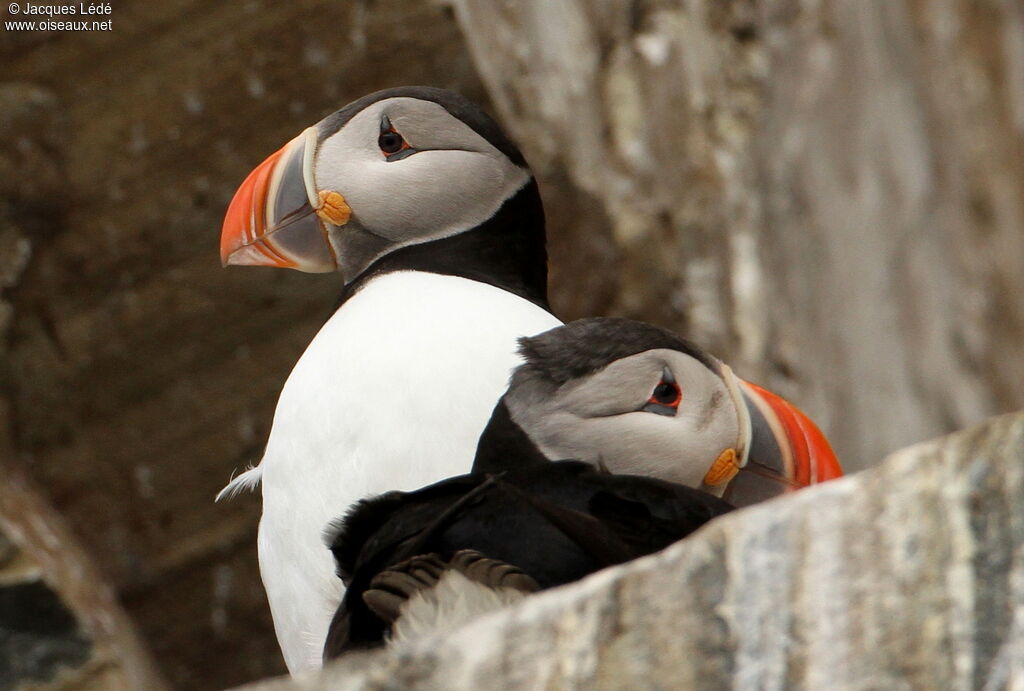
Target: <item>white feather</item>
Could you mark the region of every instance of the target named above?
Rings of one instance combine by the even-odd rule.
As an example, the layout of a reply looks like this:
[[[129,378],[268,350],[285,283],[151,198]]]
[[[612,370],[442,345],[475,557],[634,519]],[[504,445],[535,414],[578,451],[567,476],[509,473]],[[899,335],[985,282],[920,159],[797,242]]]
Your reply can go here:
[[[448,570],[434,586],[418,592],[401,605],[399,618],[393,623],[391,642],[398,644],[433,635],[441,631],[452,630],[483,615],[519,601],[526,597],[528,593],[512,588],[492,588],[471,580],[458,571]]]
[[[254,467],[250,465],[245,471],[237,476],[232,478],[229,482],[215,497],[215,502],[219,502],[223,499],[230,499],[245,491],[254,491],[261,481],[262,475],[262,467],[258,466]]]
[[[282,391],[262,464],[263,512],[258,539],[260,565],[280,645],[292,674],[316,667],[329,624],[344,591],[328,551],[321,541],[323,528],[361,498],[391,490],[411,490],[470,470],[478,438],[518,359],[517,338],[553,328],[561,323],[546,311],[506,291],[468,279],[411,271],[386,274],[369,282],[326,323],[296,365]]]

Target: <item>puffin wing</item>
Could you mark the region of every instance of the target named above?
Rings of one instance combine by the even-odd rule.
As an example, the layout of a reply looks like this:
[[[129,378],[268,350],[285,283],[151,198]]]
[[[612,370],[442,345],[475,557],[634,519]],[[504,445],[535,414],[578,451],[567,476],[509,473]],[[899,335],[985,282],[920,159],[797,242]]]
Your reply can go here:
[[[632,551],[635,557],[659,551],[694,532],[712,519],[734,509],[730,504],[704,491],[645,478],[642,484],[633,482],[632,476],[609,476],[609,486],[595,492],[588,503],[591,514]]]
[[[558,461],[494,475],[478,473],[451,478],[414,492],[392,492],[362,502],[334,527],[329,544],[348,588],[330,626],[324,653],[325,660],[350,650],[381,645],[418,594],[445,583],[445,574],[456,571],[466,577],[461,586],[467,596],[473,590],[529,592],[570,582],[601,568],[652,553],[684,537],[732,506],[704,492],[651,478],[609,475],[579,461]],[[444,618],[440,604],[431,616],[435,629]],[[493,598],[482,611],[514,600]],[[461,609],[448,605],[449,612]]]
[[[555,526],[586,555],[603,566],[621,563],[659,550],[685,537],[715,517],[733,509],[730,504],[704,491],[653,478],[629,475],[614,475],[581,461],[560,461],[520,472],[520,477],[530,478],[531,492],[497,480]]]
[[[342,519],[332,522],[325,532],[325,540],[334,557],[338,575],[348,588],[332,619],[324,648],[324,659],[330,659],[345,651],[380,643],[387,626],[368,606],[363,597],[374,577],[392,565],[420,555],[420,551],[449,521],[458,517],[461,507],[467,505],[486,478],[482,476],[464,475],[442,481],[413,492],[394,491],[359,501]]]

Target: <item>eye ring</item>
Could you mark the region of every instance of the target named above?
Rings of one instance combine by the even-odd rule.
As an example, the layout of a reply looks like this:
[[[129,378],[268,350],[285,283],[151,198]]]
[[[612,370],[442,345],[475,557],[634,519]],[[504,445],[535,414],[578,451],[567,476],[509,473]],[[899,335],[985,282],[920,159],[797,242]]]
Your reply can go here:
[[[378,147],[388,161],[396,160],[414,152],[411,146],[405,139],[402,134],[395,129],[388,117],[384,115],[381,120],[378,141]]]
[[[648,401],[649,404],[659,405],[673,408],[677,408],[681,400],[682,396],[679,386],[674,382],[667,382],[662,380],[654,389]]]

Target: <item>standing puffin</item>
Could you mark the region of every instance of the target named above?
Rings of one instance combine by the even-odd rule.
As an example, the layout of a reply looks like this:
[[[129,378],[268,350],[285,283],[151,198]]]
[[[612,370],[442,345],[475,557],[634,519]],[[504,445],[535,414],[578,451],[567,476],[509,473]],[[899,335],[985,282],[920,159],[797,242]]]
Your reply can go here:
[[[737,378],[725,364],[667,330],[623,318],[582,319],[520,342],[525,362],[517,368],[479,443],[472,473],[446,480],[414,492],[392,492],[361,502],[325,534],[340,576],[349,587],[333,621],[324,650],[325,658],[392,639],[407,639],[449,628],[536,591],[570,582],[604,567],[660,550],[737,505],[746,505],[842,474],[826,438],[803,413],[779,397]]]
[[[260,567],[280,645],[291,673],[318,668],[330,620],[344,593],[320,534],[341,508],[384,491],[416,488],[470,470],[478,438],[518,359],[516,340],[559,325],[547,303],[544,217],[537,186],[520,152],[491,119],[463,98],[447,90],[403,86],[363,97],[309,128],[263,162],[245,179],[228,208],[220,242],[224,265],[262,265],[341,274],[345,284],[339,307],[303,353],[282,389],[262,463],[231,481],[220,497],[262,483],[263,510],[258,539]]]

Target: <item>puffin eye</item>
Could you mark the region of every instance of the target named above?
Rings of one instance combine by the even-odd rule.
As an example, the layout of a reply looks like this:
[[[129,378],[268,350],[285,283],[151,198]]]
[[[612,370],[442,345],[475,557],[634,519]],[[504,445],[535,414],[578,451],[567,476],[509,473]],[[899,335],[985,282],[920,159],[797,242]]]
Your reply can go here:
[[[410,154],[414,153],[411,147],[401,134],[395,130],[389,119],[386,115],[382,117],[380,124],[380,133],[378,139],[378,145],[381,151],[388,160],[396,160],[399,154],[403,157],[409,154],[401,154],[407,150]]]
[[[644,411],[669,416],[675,416],[682,397],[682,392],[670,370],[666,367],[663,372],[661,381],[657,384],[643,408]]]
[[[678,385],[661,382],[654,390],[649,400],[649,402],[672,407],[677,407],[681,398],[681,393]]]
[[[385,155],[392,155],[397,153],[404,149],[409,148],[409,145],[399,133],[393,130],[389,130],[380,134],[378,141],[378,146]]]

